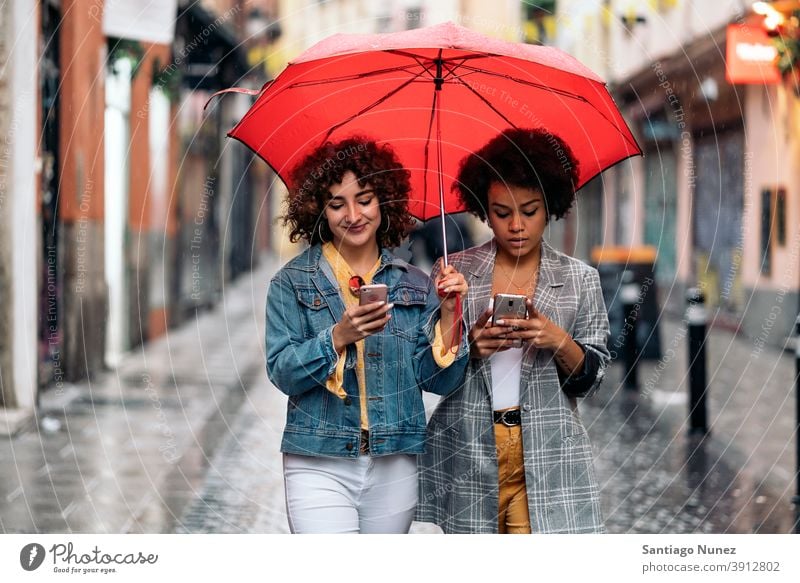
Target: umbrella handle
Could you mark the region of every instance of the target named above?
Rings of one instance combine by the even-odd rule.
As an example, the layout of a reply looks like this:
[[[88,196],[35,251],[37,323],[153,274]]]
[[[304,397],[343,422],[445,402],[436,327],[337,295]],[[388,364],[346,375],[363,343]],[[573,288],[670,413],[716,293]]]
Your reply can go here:
[[[446,293],[440,289],[436,291],[438,296],[443,299],[451,296],[455,293],[455,298],[454,317],[458,323],[458,328],[456,336],[456,340],[450,350],[453,354],[457,354],[462,338],[464,325],[463,322],[463,314],[461,293],[454,292]]]
[[[463,331],[463,325],[461,295],[457,294],[455,302],[455,306],[454,315],[458,322],[458,329],[453,347],[451,347],[452,354],[457,354],[461,343]]]
[[[442,238],[442,245],[443,252],[442,259],[442,266],[445,267],[449,265],[447,246],[447,241],[445,220],[443,195],[440,189],[440,200],[441,216]],[[440,174],[440,181],[441,179],[441,172]]]
[[[457,354],[461,343],[463,332],[462,303],[461,294],[457,293],[455,295],[455,302],[454,317],[458,323],[458,326],[455,341],[450,349],[453,354]],[[440,297],[444,298],[449,296],[452,294],[443,294],[439,292]]]

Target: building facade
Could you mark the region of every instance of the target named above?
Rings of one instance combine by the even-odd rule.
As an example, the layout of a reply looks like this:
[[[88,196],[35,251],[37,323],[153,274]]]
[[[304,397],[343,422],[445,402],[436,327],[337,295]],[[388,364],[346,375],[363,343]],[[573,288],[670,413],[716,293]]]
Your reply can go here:
[[[36,402],[36,371],[37,271],[31,267],[36,264],[37,234],[35,204],[36,196],[37,78],[37,7],[19,0],[0,5],[0,434],[13,432],[30,417]]]
[[[0,160],[0,275],[0,432],[15,432],[32,415],[41,390],[63,391],[67,383],[84,379],[117,364],[126,352],[218,301],[223,284],[255,264],[267,241],[256,229],[268,227],[254,218],[266,200],[262,182],[251,180],[253,156],[241,146],[228,144],[225,134],[250,104],[245,97],[202,108],[215,91],[246,82],[249,72],[240,40],[247,16],[245,0],[200,3],[174,0],[142,6],[134,1],[48,0],[39,3],[7,2],[0,7],[0,128],[3,138]]]
[[[746,84],[730,81],[727,28],[733,24],[763,27],[764,19],[739,2],[710,3],[675,0],[644,3],[565,0],[559,2],[559,44],[607,79],[645,154],[607,172],[602,184],[604,245],[654,246],[658,253],[656,272],[664,308],[682,314],[685,288],[698,285],[704,290],[714,323],[736,329],[767,344],[782,345],[791,333],[798,305],[800,220],[798,200],[798,98],[790,79],[752,79]]]

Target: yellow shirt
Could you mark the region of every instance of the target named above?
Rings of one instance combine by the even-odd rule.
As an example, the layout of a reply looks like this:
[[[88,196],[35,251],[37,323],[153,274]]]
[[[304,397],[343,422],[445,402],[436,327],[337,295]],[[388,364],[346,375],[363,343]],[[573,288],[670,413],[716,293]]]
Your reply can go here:
[[[337,282],[346,309],[358,304],[358,297],[349,292],[349,281],[351,277],[355,273],[341,256],[333,244],[329,242],[322,245],[322,252],[331,267]],[[365,341],[361,340],[355,343],[356,349],[356,370],[359,392],[361,428],[366,430],[369,426],[367,411],[367,394],[364,353]],[[339,353],[339,358],[334,373],[326,380],[326,388],[333,394],[342,399],[347,396],[343,386],[346,348]],[[440,368],[445,368],[454,362],[455,354],[450,350],[445,349],[440,324],[438,321],[435,327],[435,336],[433,344],[433,352],[434,360]],[[374,266],[366,273],[361,276],[365,284],[371,284],[373,277],[380,265],[380,257]]]

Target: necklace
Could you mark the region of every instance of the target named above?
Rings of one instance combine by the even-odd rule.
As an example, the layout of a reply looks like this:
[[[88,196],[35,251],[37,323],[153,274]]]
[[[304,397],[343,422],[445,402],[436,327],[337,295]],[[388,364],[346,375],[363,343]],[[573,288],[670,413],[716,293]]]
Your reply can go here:
[[[358,274],[336,248],[331,242],[324,244],[322,250],[325,257],[332,268],[338,280],[343,282],[346,277],[348,290],[352,296],[356,297],[360,296],[361,287],[365,285],[365,278],[371,278],[379,266],[380,260],[380,256],[378,256],[373,266],[365,271],[363,276]]]
[[[358,297],[360,294],[360,290],[363,285],[365,285],[364,279],[358,275],[354,275],[349,278],[349,289],[352,295]]]
[[[537,284],[538,276],[538,269],[534,270],[529,278],[526,276],[527,285],[523,286],[518,285],[514,280],[513,275],[506,270],[499,262],[495,262],[495,266],[499,268],[506,278],[508,283],[521,292],[525,292],[524,295],[528,296],[532,296]]]

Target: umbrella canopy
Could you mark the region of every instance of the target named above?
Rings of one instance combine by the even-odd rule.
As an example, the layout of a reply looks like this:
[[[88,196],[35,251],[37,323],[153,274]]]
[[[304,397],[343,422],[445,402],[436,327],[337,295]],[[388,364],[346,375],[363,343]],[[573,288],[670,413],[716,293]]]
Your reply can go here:
[[[326,141],[359,135],[390,143],[412,176],[411,213],[422,221],[442,213],[464,210],[451,188],[462,159],[508,128],[540,128],[566,142],[579,162],[578,188],[608,167],[641,151],[601,79],[568,54],[554,48],[499,41],[448,22],[437,26],[389,34],[363,35],[335,35],[318,43],[296,58],[277,78],[262,89],[254,105],[228,135],[244,143],[273,167],[289,187],[289,173],[308,153]]]

